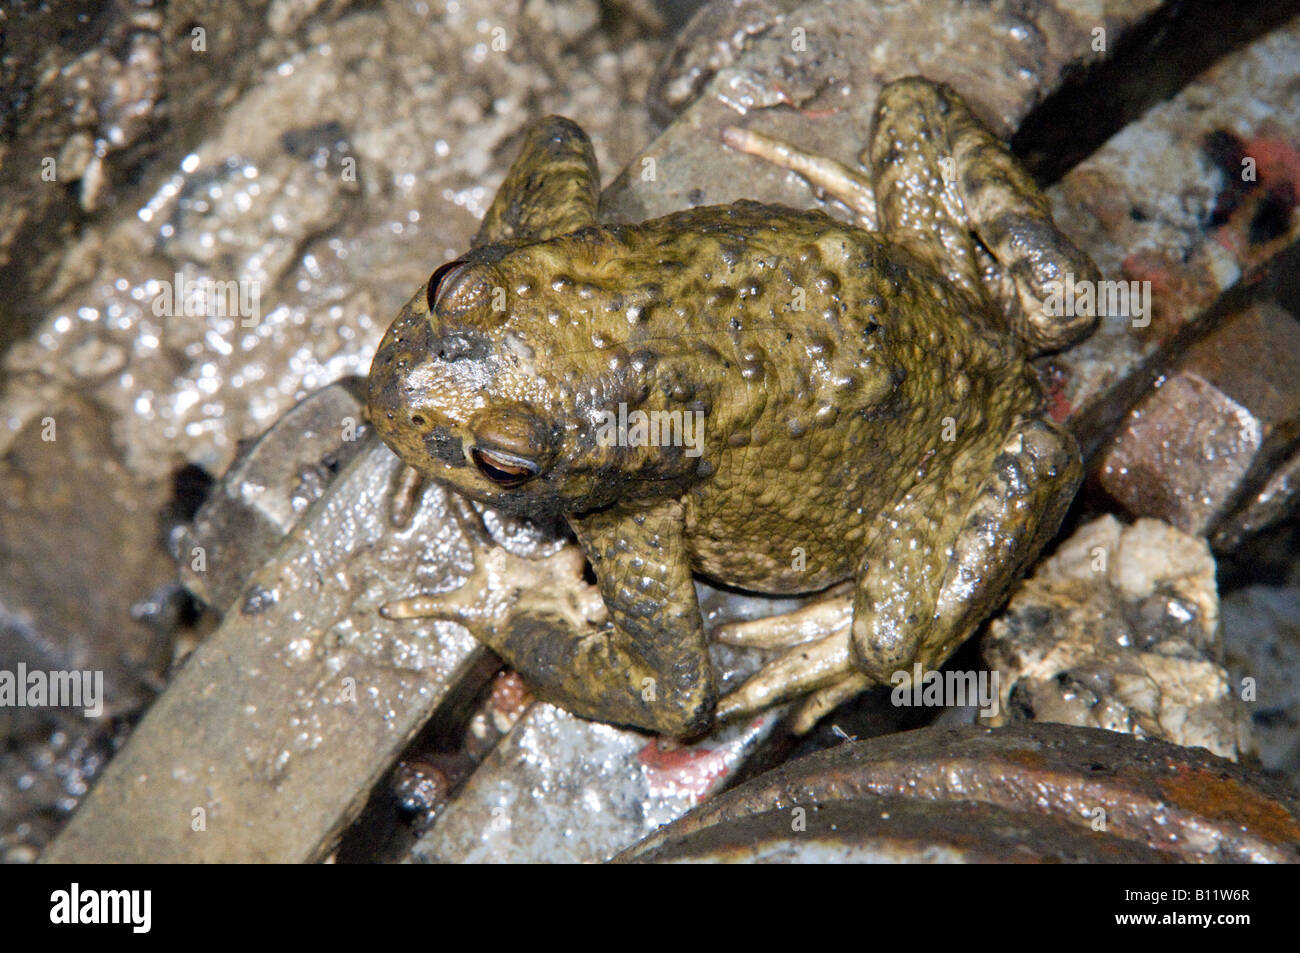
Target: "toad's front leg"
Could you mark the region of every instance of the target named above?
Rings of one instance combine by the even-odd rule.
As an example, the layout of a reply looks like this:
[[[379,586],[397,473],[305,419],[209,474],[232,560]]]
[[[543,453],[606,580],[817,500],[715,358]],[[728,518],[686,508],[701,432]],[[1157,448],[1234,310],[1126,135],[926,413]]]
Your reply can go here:
[[[596,575],[611,621],[579,632],[564,624],[547,625],[543,619],[528,619],[495,635],[488,645],[521,673],[536,695],[582,716],[685,738],[710,726],[718,695],[683,537],[684,528],[681,504],[671,499],[646,507],[616,507],[570,520]]]

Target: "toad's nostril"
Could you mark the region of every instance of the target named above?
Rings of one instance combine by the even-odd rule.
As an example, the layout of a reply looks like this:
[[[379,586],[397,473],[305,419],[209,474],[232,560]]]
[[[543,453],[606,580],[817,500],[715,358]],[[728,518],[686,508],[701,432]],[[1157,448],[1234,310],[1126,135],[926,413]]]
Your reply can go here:
[[[438,360],[452,362],[463,360],[484,360],[491,354],[491,345],[487,338],[481,333],[465,330],[449,331],[438,338],[429,341],[428,346],[429,351],[434,352]]]
[[[414,426],[423,428],[427,422],[423,416],[419,414],[413,414],[411,417],[411,422]]]

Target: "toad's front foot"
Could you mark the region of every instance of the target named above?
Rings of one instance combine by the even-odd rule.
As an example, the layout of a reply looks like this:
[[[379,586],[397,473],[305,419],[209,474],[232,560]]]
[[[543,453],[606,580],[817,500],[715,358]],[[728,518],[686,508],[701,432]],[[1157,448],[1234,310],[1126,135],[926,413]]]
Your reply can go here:
[[[711,725],[716,701],[716,689],[690,573],[683,560],[673,560],[681,520],[670,504],[654,507],[626,520],[618,513],[575,520],[575,526],[602,583],[600,590],[583,582],[583,554],[571,546],[538,560],[516,556],[490,540],[471,504],[452,494],[453,511],[475,547],[475,568],[464,584],[454,592],[396,600],[380,610],[386,618],[436,618],[460,623],[511,666],[525,673],[533,694],[581,716],[680,737],[696,735]]]

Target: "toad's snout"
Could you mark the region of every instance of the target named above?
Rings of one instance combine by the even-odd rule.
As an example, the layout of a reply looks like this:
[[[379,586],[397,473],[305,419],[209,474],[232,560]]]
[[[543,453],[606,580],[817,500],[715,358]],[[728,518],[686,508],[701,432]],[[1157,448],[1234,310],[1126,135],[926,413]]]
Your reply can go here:
[[[382,440],[406,462],[424,471],[435,472],[446,466],[457,468],[466,466],[463,443],[469,415],[490,389],[493,372],[488,339],[474,328],[436,328],[420,297],[402,309],[383,339],[372,363],[368,381],[368,408],[371,421]]]
[[[383,439],[391,445],[395,431],[410,427],[412,409],[423,401],[416,391],[416,375],[411,372],[426,361],[432,336],[427,314],[419,314],[409,305],[404,307],[383,338],[373,360],[368,379],[368,403],[371,420]]]

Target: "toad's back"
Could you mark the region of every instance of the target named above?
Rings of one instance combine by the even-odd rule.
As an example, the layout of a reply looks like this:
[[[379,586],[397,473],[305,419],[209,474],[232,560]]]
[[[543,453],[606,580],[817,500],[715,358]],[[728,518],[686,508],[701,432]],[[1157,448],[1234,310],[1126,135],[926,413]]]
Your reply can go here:
[[[963,448],[965,435],[1004,427],[1037,401],[1016,342],[991,327],[989,313],[907,254],[870,233],[843,225],[822,214],[742,202],[681,212],[635,226],[591,227],[510,253],[500,263],[510,275],[533,273],[531,319],[515,329],[526,341],[543,343],[538,358],[571,407],[610,410],[621,399],[632,409],[704,412],[705,447],[683,501],[695,569],[738,585],[778,592],[818,589],[853,573],[847,554],[794,568],[791,551],[852,554],[880,513],[895,504],[921,468],[942,466]]]

